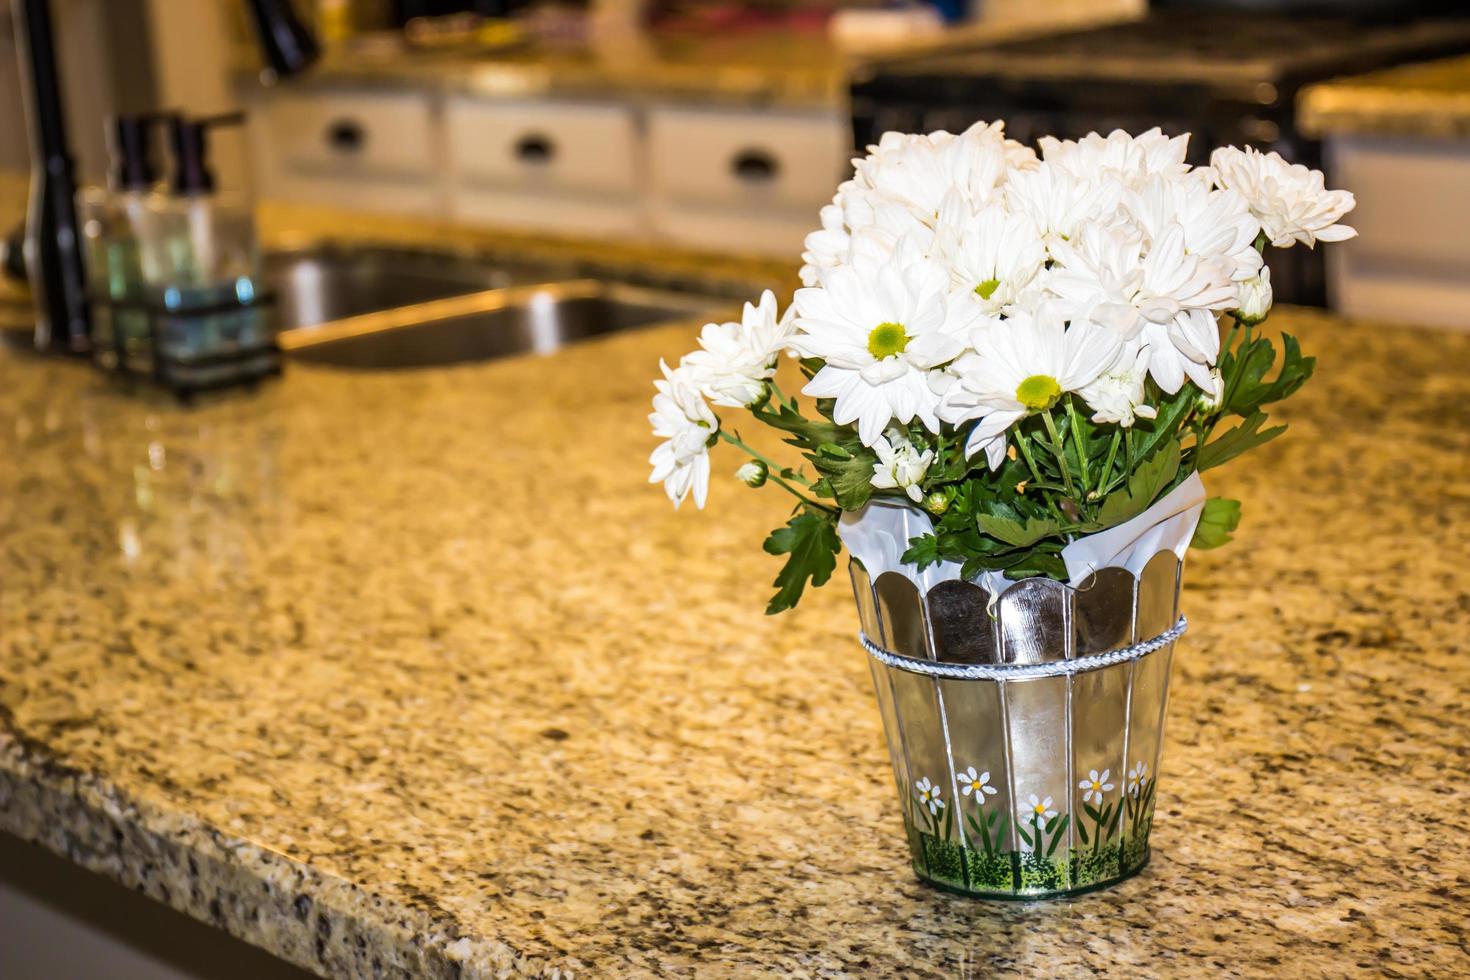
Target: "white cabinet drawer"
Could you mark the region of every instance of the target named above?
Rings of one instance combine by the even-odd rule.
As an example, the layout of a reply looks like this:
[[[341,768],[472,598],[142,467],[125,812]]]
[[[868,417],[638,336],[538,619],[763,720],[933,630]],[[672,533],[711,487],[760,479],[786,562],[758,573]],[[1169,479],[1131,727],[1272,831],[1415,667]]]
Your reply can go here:
[[[419,93],[367,92],[338,92],[274,93],[265,103],[265,123],[277,165],[282,171],[318,175],[358,175],[382,178],[414,178],[431,176],[436,170],[435,135],[428,95]]]
[[[446,112],[449,160],[456,186],[549,192],[561,190],[607,195],[629,195],[636,190],[637,179],[635,127],[632,110],[624,106],[547,101],[495,101],[456,96],[449,101]]]
[[[663,107],[649,111],[649,153],[654,197],[667,201],[714,204],[740,210],[755,208],[809,212],[814,227],[818,209],[830,199],[849,166],[849,129],[845,117],[825,112],[759,112]]]

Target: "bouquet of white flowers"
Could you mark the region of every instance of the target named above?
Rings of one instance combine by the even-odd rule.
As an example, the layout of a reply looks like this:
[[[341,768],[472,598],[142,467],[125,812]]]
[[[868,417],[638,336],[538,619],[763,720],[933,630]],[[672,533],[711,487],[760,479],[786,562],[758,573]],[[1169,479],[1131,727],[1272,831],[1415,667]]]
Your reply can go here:
[[[1252,149],[1217,148],[1207,168],[1185,164],[1187,136],[1095,134],[1079,141],[1041,139],[1040,154],[1004,136],[1002,123],[981,123],[960,134],[886,135],[856,165],[806,241],[801,287],[783,317],[769,291],[735,323],[709,324],[676,369],[664,365],[650,422],[664,442],[652,454],[653,475],[677,505],[691,493],[702,508],[709,488],[709,449],[722,439],[752,457],[737,473],[751,487],[774,482],[797,499],[795,513],[764,542],[767,552],[788,556],[768,613],[795,606],[807,582],[820,586],[831,576],[840,547],[839,521],[878,499],[905,503],[926,517],[901,559],[912,568],[955,562],[962,577],[1068,578],[1062,552],[1071,542],[1133,519],[1181,483],[1281,434],[1283,426],[1267,426],[1265,407],[1294,393],[1314,367],[1288,334],[1278,348],[1258,330],[1273,302],[1264,249],[1353,237],[1339,221],[1355,204],[1350,192],[1325,190],[1323,174]],[[793,467],[768,460],[724,426],[713,408],[743,409],[784,434],[806,461]],[[1240,517],[1238,501],[1209,499],[1192,543],[1209,548],[1227,542]],[[783,350],[800,359],[805,404],[776,386],[776,364]]]

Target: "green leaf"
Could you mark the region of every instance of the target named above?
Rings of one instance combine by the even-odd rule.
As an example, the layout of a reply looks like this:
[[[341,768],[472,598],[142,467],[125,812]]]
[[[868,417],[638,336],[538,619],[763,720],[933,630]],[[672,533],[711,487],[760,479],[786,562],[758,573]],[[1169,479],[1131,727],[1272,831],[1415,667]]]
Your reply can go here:
[[[1138,419],[1133,426],[1134,450],[1137,459],[1146,459],[1168,440],[1175,438],[1181,421],[1195,402],[1201,390],[1191,383],[1182,386],[1178,392],[1171,396],[1161,394],[1156,403],[1157,415],[1154,419]]]
[[[877,458],[875,454],[855,442],[853,450],[841,449],[845,456],[835,456],[821,450],[807,456],[823,477],[833,496],[844,511],[855,511],[864,506],[873,494],[872,479]]]
[[[1203,549],[1212,549],[1229,542],[1239,523],[1241,507],[1240,501],[1214,496],[1206,501],[1202,515],[1191,543],[1191,547]]]
[[[1055,834],[1048,847],[1045,856],[1048,858],[1052,857],[1064,835],[1064,833],[1071,816],[1070,814],[1064,814],[1057,818],[1053,818],[1053,823],[1056,825],[1054,830],[1049,827],[1047,831]]]
[[[1005,574],[1008,579],[1019,580],[1024,578],[1042,576],[1065,581],[1067,577],[1066,565],[1058,555],[1034,549],[1021,555],[1017,561],[1005,567]]]
[[[939,545],[937,536],[933,534],[928,534],[910,539],[908,548],[904,553],[901,560],[905,563],[917,565],[920,571],[930,566],[938,563],[944,559],[939,552]]]
[[[1279,401],[1293,394],[1314,372],[1315,358],[1302,356],[1297,340],[1292,335],[1282,334],[1283,353],[1281,366],[1274,380],[1265,382],[1264,376],[1271,369],[1276,357],[1274,346],[1265,337],[1254,340],[1221,360],[1222,375],[1227,380],[1228,402],[1224,407],[1235,415],[1248,416],[1262,405]]]
[[[1238,425],[1217,437],[1196,452],[1195,463],[1197,470],[1203,471],[1222,464],[1249,450],[1263,445],[1286,431],[1286,425],[1280,425],[1261,431],[1260,426],[1266,421],[1267,415],[1260,411],[1256,411]]]
[[[1180,443],[1176,440],[1171,440],[1137,466],[1125,484],[1106,498],[1098,511],[1098,523],[1105,527],[1111,527],[1129,520],[1146,510],[1172,483],[1179,470],[1181,454]]]
[[[1086,827],[1086,825],[1082,822],[1080,820],[1076,826],[1076,829],[1083,845],[1090,843]]]
[[[808,581],[816,588],[828,581],[836,565],[836,557],[842,547],[837,535],[835,515],[807,510],[793,517],[785,527],[772,532],[763,545],[765,551],[774,555],[786,554],[790,556],[773,584],[779,589],[768,605],[767,614],[773,614],[795,607]]]
[[[1026,518],[1024,522],[1001,514],[983,513],[976,516],[976,523],[981,531],[1015,547],[1026,547],[1059,531],[1059,523],[1053,519]]]

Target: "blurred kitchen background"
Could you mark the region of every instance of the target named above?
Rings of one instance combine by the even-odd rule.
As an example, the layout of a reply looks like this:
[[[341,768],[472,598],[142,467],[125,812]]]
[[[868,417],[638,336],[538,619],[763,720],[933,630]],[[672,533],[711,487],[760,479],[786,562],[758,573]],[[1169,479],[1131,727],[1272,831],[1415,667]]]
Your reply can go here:
[[[798,264],[801,245],[856,151],[886,129],[959,131],[977,119],[1004,118],[1017,139],[1151,126],[1194,133],[1196,163],[1216,144],[1249,143],[1328,171],[1329,182],[1357,193],[1359,238],[1329,256],[1293,248],[1275,275],[1277,300],[1327,305],[1349,314],[1464,327],[1470,320],[1470,20],[1464,3],[1440,0],[940,0],[902,4],[864,0],[296,0],[295,9],[319,42],[322,57],[302,76],[277,80],[262,60],[244,0],[51,0],[78,183],[102,183],[108,174],[108,120],[115,115],[167,109],[205,115],[244,109],[249,123],[239,134],[221,130],[211,156],[221,185],[249,187],[258,200],[602,243],[609,248],[658,246]],[[13,12],[0,8],[0,172],[19,182],[31,166]]]

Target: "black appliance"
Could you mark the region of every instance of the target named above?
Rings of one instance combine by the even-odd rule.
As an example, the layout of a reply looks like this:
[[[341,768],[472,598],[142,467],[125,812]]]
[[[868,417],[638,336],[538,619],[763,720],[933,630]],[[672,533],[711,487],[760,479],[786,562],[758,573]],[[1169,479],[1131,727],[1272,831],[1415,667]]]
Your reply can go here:
[[[1142,19],[1011,40],[941,53],[876,61],[857,73],[851,90],[855,147],[876,143],[884,131],[927,132],[943,128],[957,133],[978,120],[1005,119],[1007,135],[1030,144],[1047,133],[1069,139],[1120,128],[1136,134],[1158,124],[1169,135],[1191,132],[1190,163],[1204,163],[1213,146],[1249,144],[1315,168],[1323,165],[1320,144],[1297,131],[1295,97],[1305,85],[1334,76],[1470,51],[1470,18],[1443,14],[1445,4],[1373,0],[1333,0],[1334,17],[1292,12],[1323,8],[1322,0],[1158,0]],[[1321,252],[1295,248],[1276,251],[1270,263],[1277,300],[1323,306],[1326,293]]]

